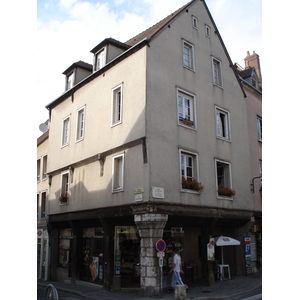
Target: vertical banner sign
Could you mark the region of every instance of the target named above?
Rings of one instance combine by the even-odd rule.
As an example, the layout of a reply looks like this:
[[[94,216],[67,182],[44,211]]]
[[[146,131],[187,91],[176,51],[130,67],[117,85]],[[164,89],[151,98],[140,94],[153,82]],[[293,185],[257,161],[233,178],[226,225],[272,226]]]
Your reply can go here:
[[[246,274],[248,275],[252,274],[252,270],[251,263],[252,265],[251,256],[251,239],[250,235],[245,235],[244,239],[245,243],[245,254],[246,270]]]

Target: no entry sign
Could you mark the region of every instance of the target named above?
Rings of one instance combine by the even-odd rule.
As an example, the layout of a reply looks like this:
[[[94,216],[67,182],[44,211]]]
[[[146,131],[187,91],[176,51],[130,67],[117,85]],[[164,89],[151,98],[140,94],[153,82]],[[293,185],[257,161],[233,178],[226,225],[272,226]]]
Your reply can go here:
[[[163,252],[165,250],[166,246],[165,241],[161,239],[159,240],[158,240],[156,244],[156,248],[158,252]]]

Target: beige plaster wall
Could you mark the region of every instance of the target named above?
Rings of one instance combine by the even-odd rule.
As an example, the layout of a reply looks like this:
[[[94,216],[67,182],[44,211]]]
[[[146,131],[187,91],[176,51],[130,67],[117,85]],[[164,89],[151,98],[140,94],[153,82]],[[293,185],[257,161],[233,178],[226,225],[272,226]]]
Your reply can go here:
[[[149,142],[149,158],[151,171],[150,186],[162,186],[165,190],[165,197],[164,201],[197,205],[217,206],[226,208],[253,209],[250,188],[250,160],[248,136],[246,107],[242,92],[232,70],[229,66],[229,62],[204,8],[203,3],[198,1],[189,10],[181,15],[167,28],[151,41],[151,45],[147,52],[147,106],[146,111],[147,135]],[[200,181],[205,185],[205,191],[201,196],[180,191],[180,182],[179,147],[198,153],[199,159],[198,167],[200,175]],[[197,130],[187,129],[177,124],[177,103],[176,86],[196,95],[196,106]],[[231,162],[232,186],[236,191],[236,195],[233,200],[221,200],[217,199],[216,185],[215,158]],[[231,142],[219,140],[216,135],[215,104],[230,112],[231,132]],[[191,71],[183,67],[182,56],[182,38],[195,46],[195,71]],[[222,62],[223,84],[223,89],[212,85],[212,55]],[[192,14],[198,18],[199,27],[196,31],[192,26]],[[211,39],[205,37],[205,23],[211,27]]]

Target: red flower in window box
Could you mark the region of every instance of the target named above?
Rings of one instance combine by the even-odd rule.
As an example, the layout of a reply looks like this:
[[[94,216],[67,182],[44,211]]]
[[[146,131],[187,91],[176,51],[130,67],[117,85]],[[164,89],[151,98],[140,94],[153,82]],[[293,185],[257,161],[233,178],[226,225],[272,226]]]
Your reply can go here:
[[[221,196],[225,196],[230,197],[235,196],[236,192],[232,189],[222,186],[218,186],[218,195]]]
[[[203,192],[204,188],[204,186],[200,183],[202,182],[197,182],[194,178],[190,179],[185,179],[187,178],[182,177],[182,188],[184,189],[188,189],[197,191],[201,193]]]
[[[64,203],[67,202],[68,198],[68,194],[66,193],[62,193],[60,197],[59,196],[59,201]]]
[[[184,119],[183,122],[183,124],[191,127],[194,126],[194,122],[190,120],[186,119]]]

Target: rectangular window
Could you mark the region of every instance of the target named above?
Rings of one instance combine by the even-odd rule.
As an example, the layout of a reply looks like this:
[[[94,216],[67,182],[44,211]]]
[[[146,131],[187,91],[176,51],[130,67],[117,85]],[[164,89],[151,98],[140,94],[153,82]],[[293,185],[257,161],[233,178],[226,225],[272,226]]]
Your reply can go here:
[[[67,78],[67,90],[71,89],[74,85],[74,72],[72,72]]]
[[[122,84],[112,90],[112,114],[111,118],[112,122],[112,125],[116,125],[121,123],[122,121]]]
[[[258,116],[257,117],[257,121],[258,137],[259,141],[262,141],[262,118]]]
[[[43,180],[47,178],[47,155],[44,155],[42,159],[42,178]]]
[[[102,49],[101,51],[96,54],[96,65],[95,67],[96,71],[102,68],[103,66],[104,68],[105,62],[105,49]]]
[[[63,194],[67,194],[67,195],[69,199],[69,191],[70,185],[69,187],[70,181],[70,172],[68,171],[61,173],[61,194],[60,192],[61,196]]]
[[[188,68],[192,70],[194,70],[195,69],[194,64],[194,46],[191,44],[185,41],[183,41],[183,63],[184,67]]]
[[[45,218],[46,214],[46,192],[42,192],[41,195],[41,218]]]
[[[193,27],[194,29],[198,29],[198,21],[197,17],[193,16]]]
[[[112,191],[115,192],[123,191],[124,189],[124,153],[122,154],[120,154],[113,157],[112,182]]]
[[[218,137],[223,139],[230,140],[230,123],[229,112],[217,107],[215,107],[216,117],[217,136]]]
[[[206,37],[209,37],[209,39],[211,34],[210,25],[209,27],[206,23],[205,26],[205,31]]]
[[[84,135],[84,131],[85,113],[85,106],[77,110],[77,114],[76,137],[76,142],[83,140]]]
[[[221,191],[219,191],[220,187],[222,188],[226,188],[231,190],[232,186],[231,179],[231,167],[230,163],[218,160],[215,160],[216,176],[216,181],[218,193],[218,196],[224,196],[224,193],[221,193]]]
[[[180,159],[181,185],[182,189],[190,189],[186,187],[185,187],[182,181],[183,178],[188,181],[190,181],[194,180],[198,181],[198,155],[195,153],[187,151],[180,149],[179,151]]]
[[[213,57],[212,60],[213,78],[213,84],[222,87],[223,85],[222,78],[222,74],[221,61]]]
[[[40,182],[41,178],[41,159],[39,159],[41,158],[37,159],[37,182]]]
[[[69,116],[64,119],[63,118],[62,131],[62,147],[67,145],[69,144],[70,130],[70,116]]]
[[[37,194],[37,220],[39,220],[39,194]]]
[[[195,106],[195,96],[191,94],[178,89],[177,90],[177,95],[178,115],[178,124],[190,127],[196,128],[196,124],[195,111],[196,111]]]

